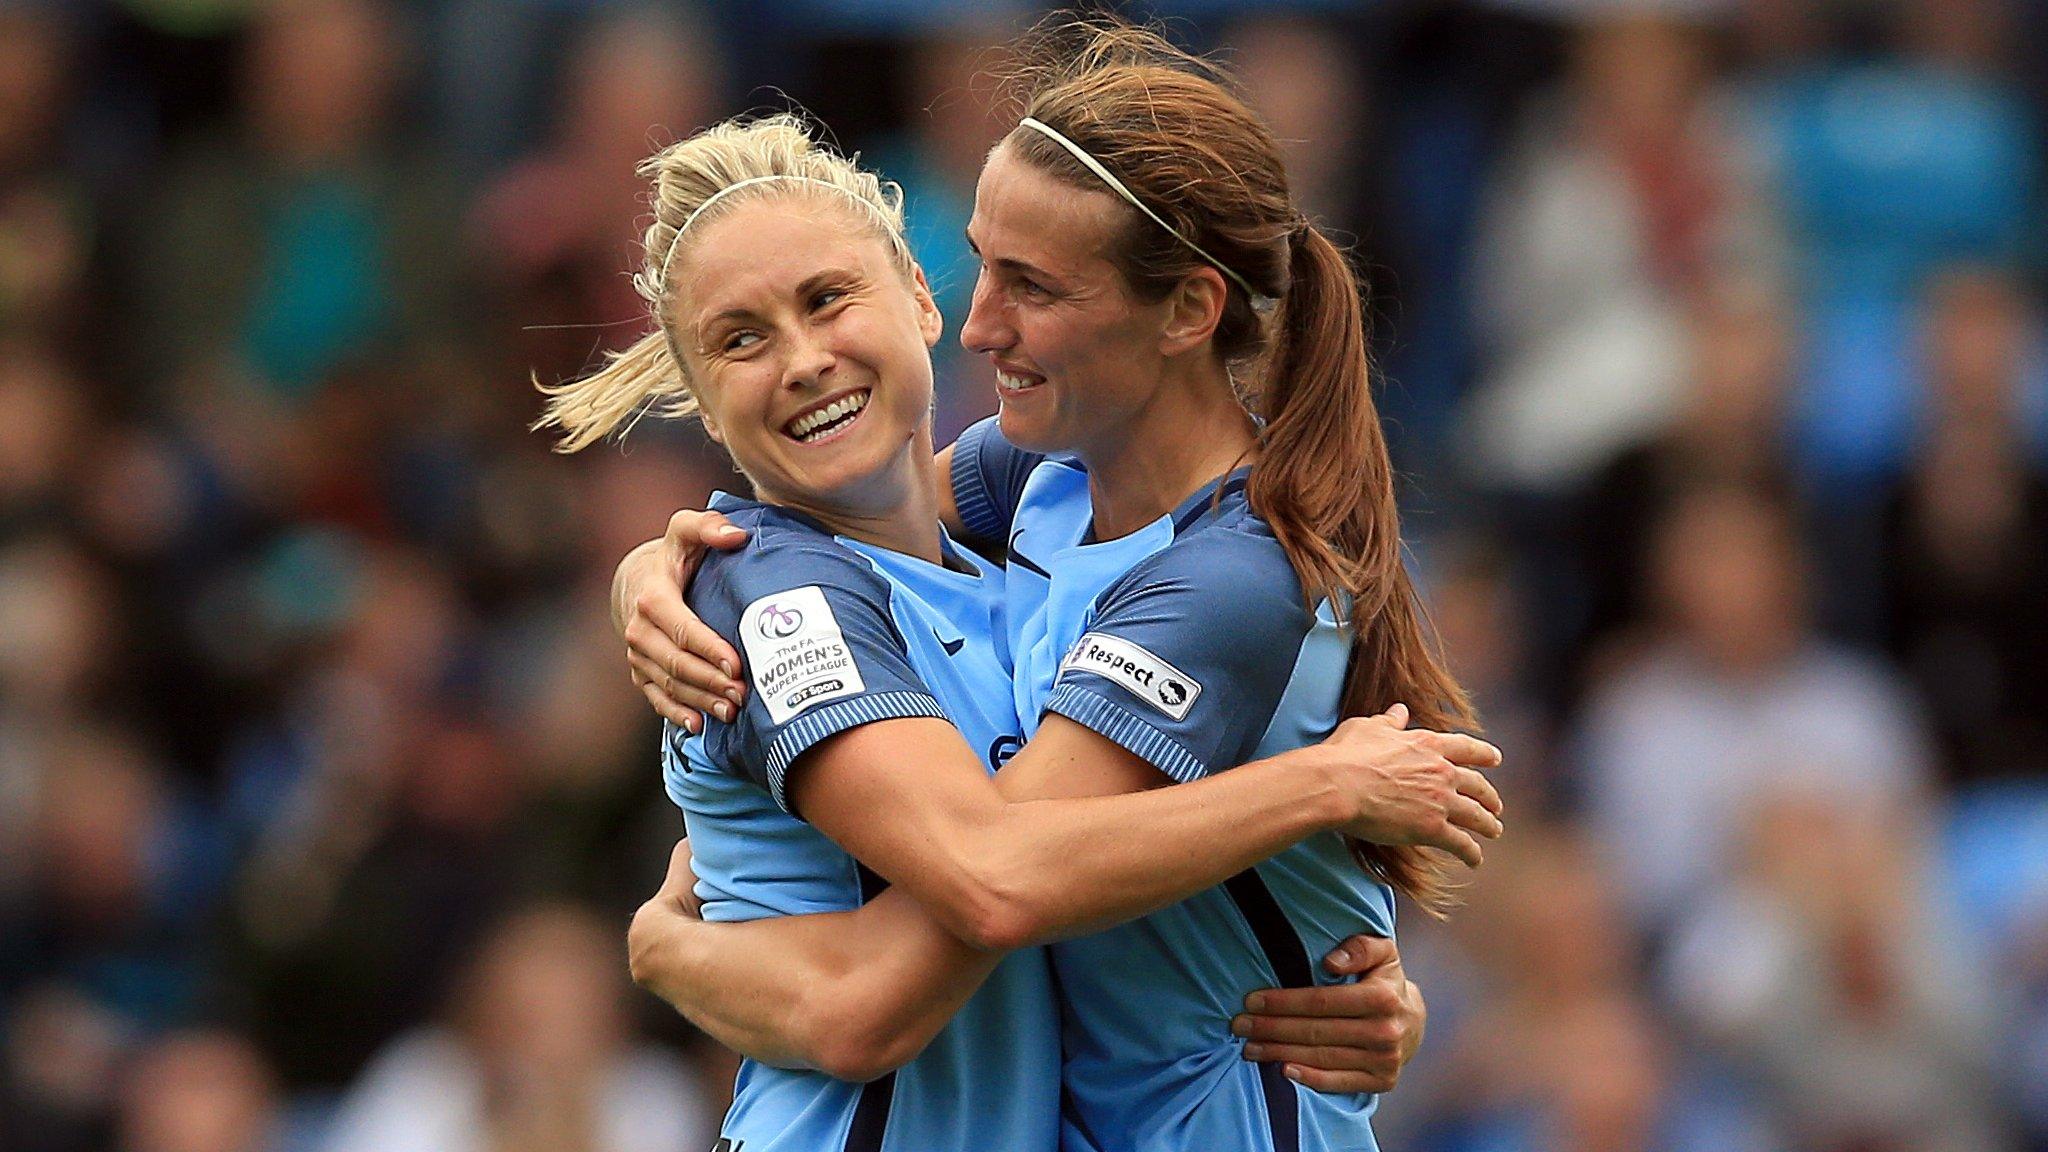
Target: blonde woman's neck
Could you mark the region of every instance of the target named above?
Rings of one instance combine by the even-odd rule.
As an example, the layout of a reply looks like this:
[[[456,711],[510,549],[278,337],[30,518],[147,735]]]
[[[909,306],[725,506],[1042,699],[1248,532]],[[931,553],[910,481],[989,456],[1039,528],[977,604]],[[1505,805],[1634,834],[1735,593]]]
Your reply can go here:
[[[761,499],[805,514],[838,535],[937,564],[944,564],[932,445],[928,426],[911,443],[903,458],[890,468],[887,475],[874,477],[862,492],[834,494],[827,499],[761,491]]]

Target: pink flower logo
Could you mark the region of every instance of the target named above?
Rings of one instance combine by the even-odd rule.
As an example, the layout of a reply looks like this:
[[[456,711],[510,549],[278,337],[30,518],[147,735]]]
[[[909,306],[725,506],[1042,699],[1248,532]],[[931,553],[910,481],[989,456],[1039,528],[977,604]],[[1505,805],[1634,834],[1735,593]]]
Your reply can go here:
[[[763,636],[775,639],[782,639],[793,635],[803,626],[803,616],[798,609],[771,603],[764,606],[757,617],[757,627]]]

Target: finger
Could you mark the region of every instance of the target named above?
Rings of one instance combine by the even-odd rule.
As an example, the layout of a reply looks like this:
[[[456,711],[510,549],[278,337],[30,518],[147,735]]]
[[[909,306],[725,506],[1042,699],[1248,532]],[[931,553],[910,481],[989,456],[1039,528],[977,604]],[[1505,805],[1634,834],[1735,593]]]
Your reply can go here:
[[[707,552],[713,549],[732,550],[745,544],[747,532],[731,524],[721,513],[684,510],[673,515],[663,536],[661,554],[678,589],[687,588]]]
[[[1403,703],[1395,703],[1382,714],[1397,728],[1405,728],[1409,722],[1410,714],[1408,707]]]
[[[1358,975],[1386,965],[1398,967],[1399,955],[1393,941],[1388,938],[1359,934],[1348,938],[1326,955],[1323,961],[1325,969],[1334,975],[1345,976]]]
[[[714,715],[723,722],[730,722],[737,709],[731,700],[705,691],[675,678],[665,669],[654,664],[638,652],[630,652],[629,663],[636,674],[647,683],[646,687],[682,706],[702,714]]]
[[[1377,1016],[1372,1018],[1240,1016],[1232,1020],[1232,1034],[1252,1042],[1351,1048],[1390,1053],[1397,1052],[1402,1035],[1401,1021],[1391,1016]]]
[[[635,620],[629,621],[626,632],[628,642],[665,667],[678,654],[687,654],[702,662],[709,673],[706,680],[693,682],[703,690],[728,695],[743,693],[744,687],[736,678],[741,664],[738,654],[719,634],[696,617],[672,589],[658,589],[642,594],[635,606]]]
[[[1324,1071],[1388,1074],[1399,1068],[1399,1056],[1390,1045],[1384,1050],[1367,1051],[1343,1046],[1304,1045],[1260,1042],[1245,1045],[1243,1058],[1257,1062],[1275,1062],[1294,1063]]]
[[[731,683],[700,658],[666,643],[650,638],[651,629],[636,630],[636,625],[629,625],[627,659],[637,684],[644,680],[652,683],[661,691],[688,707],[707,711],[715,702],[724,701],[738,705],[743,699],[721,691],[719,686]]]
[[[1350,984],[1330,985],[1302,988],[1268,989],[1256,991],[1245,997],[1245,1017],[1327,1017],[1353,1019],[1364,1017],[1389,1017],[1399,1012],[1402,1007],[1398,990],[1387,981],[1373,980]]]
[[[1489,812],[1497,817],[1504,814],[1504,806],[1497,789],[1488,778],[1473,769],[1461,767],[1456,769],[1455,780],[1457,791],[1475,801]]]
[[[1377,1094],[1392,1091],[1398,1079],[1398,1072],[1386,1076],[1363,1072],[1335,1072],[1287,1062],[1283,1067],[1283,1074],[1302,1086],[1322,1094]]]
[[[699,514],[695,539],[704,546],[721,550],[731,550],[743,545],[749,534],[745,530],[731,523],[724,514],[714,511],[707,511]]]
[[[1446,814],[1454,825],[1486,839],[1498,839],[1504,831],[1504,825],[1497,817],[1471,798],[1462,795],[1454,796]]]
[[[1497,746],[1468,734],[1451,732],[1428,732],[1426,741],[1431,749],[1456,764],[1478,768],[1496,768],[1502,761],[1502,754]]]
[[[640,654],[658,667],[666,667],[685,650],[674,642],[674,634],[663,630],[654,620],[650,597],[644,594],[636,603],[623,631],[629,650]]]
[[[1427,846],[1437,848],[1450,853],[1471,868],[1476,869],[1483,865],[1484,853],[1476,838],[1454,824],[1447,823],[1439,833],[1422,841]]]
[[[709,543],[704,537],[710,528],[730,523],[722,514],[702,509],[687,508],[676,511],[669,519],[664,534],[664,540],[675,547],[693,549]]]
[[[658,715],[693,735],[702,731],[703,714],[677,703],[662,692],[659,686],[641,681],[639,685],[641,692]]]
[[[709,687],[722,693],[744,693],[745,684],[737,678],[741,667],[741,659],[737,650],[713,629],[679,603],[664,606],[662,617],[654,621],[663,628],[666,634],[677,638],[678,646],[719,671],[728,682]]]
[[[676,650],[670,659],[659,664],[669,675],[673,685],[664,685],[664,689],[672,692],[678,688],[688,687],[715,698],[721,698],[737,704],[719,685],[730,683],[714,668],[699,657],[686,651]]]

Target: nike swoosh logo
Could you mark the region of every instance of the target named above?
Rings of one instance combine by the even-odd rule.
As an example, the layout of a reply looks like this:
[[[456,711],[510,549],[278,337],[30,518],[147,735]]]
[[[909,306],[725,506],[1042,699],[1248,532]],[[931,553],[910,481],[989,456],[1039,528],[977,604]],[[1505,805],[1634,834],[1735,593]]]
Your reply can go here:
[[[949,657],[957,654],[964,645],[964,636],[963,638],[950,641],[946,641],[941,638],[941,643]]]

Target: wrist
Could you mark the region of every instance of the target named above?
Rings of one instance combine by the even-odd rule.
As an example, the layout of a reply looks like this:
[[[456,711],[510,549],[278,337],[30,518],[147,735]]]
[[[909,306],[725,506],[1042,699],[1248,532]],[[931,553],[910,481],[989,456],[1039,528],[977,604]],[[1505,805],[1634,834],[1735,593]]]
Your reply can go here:
[[[1308,833],[1340,830],[1356,822],[1361,816],[1357,799],[1345,785],[1334,763],[1323,755],[1304,755],[1296,759],[1286,761],[1297,775],[1291,784],[1299,791],[1300,810],[1312,823]]]
[[[633,600],[639,593],[641,571],[650,557],[657,553],[663,543],[659,538],[643,542],[627,553],[615,570],[612,586],[611,605],[614,628],[622,635],[633,614]]]

